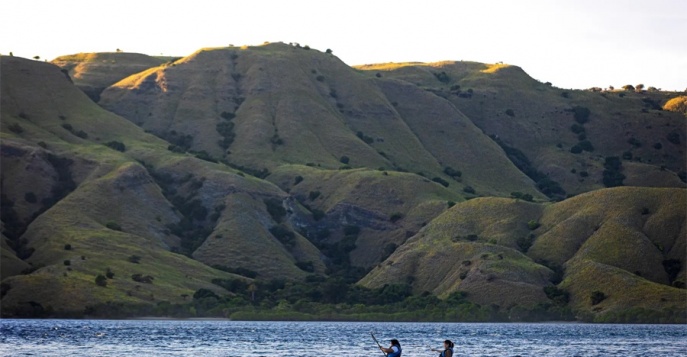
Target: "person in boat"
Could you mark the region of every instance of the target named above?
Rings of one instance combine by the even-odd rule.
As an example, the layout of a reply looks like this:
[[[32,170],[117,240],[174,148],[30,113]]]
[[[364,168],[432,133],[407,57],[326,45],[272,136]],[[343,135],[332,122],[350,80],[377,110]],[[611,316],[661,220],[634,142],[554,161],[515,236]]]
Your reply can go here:
[[[453,342],[449,340],[445,340],[444,343],[444,350],[433,349],[430,351],[439,352],[440,352],[440,357],[452,357],[454,356],[454,352],[453,347],[454,349],[454,344]]]
[[[391,341],[390,339],[391,345],[389,348],[380,347],[380,348],[387,356],[388,357],[400,357],[402,352],[401,346],[399,341],[396,339],[392,339]]]

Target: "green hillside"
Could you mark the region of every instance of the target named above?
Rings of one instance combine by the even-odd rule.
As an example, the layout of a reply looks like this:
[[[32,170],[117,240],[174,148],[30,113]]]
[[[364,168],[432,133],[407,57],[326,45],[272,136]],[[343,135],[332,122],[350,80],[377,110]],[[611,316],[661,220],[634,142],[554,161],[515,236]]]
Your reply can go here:
[[[684,117],[678,108],[679,96],[673,99],[676,93],[644,90],[640,91],[591,89],[582,91],[557,88],[548,83],[542,83],[530,78],[519,66],[462,62],[412,63],[369,65],[358,67],[370,75],[403,80],[449,101],[472,120],[477,127],[500,143],[519,168],[536,180],[539,175],[534,170],[559,183],[568,194],[575,194],[605,187],[603,176],[605,157],[622,157],[626,185],[658,187],[685,187],[686,178],[685,143],[687,137]]]
[[[684,189],[652,188],[615,188],[595,191],[555,204],[538,204],[503,198],[482,198],[460,203],[434,220],[365,277],[361,282],[364,286],[377,287],[401,281],[409,281],[416,292],[428,291],[443,297],[457,291],[465,292],[473,302],[496,304],[501,308],[510,309],[517,305],[556,304],[555,296],[547,295],[544,288],[555,286],[569,294],[570,307],[577,317],[599,321],[630,321],[642,314],[658,319],[669,319],[671,313],[684,312],[687,305],[685,290],[685,267],[680,264],[684,258],[686,237],[684,213],[687,209],[687,197]],[[598,304],[592,303],[591,296],[596,290],[608,297]]]
[[[388,85],[357,72],[332,55],[283,44],[270,44],[256,47],[203,49],[170,65],[153,68],[122,80],[103,92],[99,104],[178,146],[178,150],[204,151],[215,159],[256,170],[271,169],[284,164],[314,164],[321,168],[335,169],[345,165],[355,168],[381,168],[397,171],[421,172],[429,178],[440,177],[456,192],[461,192],[465,186],[471,186],[480,194],[507,194],[516,190],[537,194],[532,182],[507,159],[501,149],[449,102],[404,83],[395,82],[396,93],[390,96],[381,91]],[[462,172],[457,181],[444,173],[446,167]],[[493,165],[483,165],[485,159]]]
[[[106,88],[124,78],[149,68],[158,66],[163,63],[166,59],[136,53],[115,52],[111,53],[82,53],[57,57],[50,62],[63,69],[77,87],[85,93],[92,99],[97,102],[100,97],[100,93]]]
[[[84,316],[221,316],[234,318],[489,321],[575,319],[587,321],[684,322],[687,236],[685,229],[685,122],[677,94],[654,91],[566,91],[535,81],[518,67],[462,62],[383,64],[350,68],[330,53],[278,43],[252,47],[208,48],[174,61],[128,53],[80,54],[45,63],[13,57],[0,57],[1,78],[0,111],[2,222],[2,315],[23,317]]]

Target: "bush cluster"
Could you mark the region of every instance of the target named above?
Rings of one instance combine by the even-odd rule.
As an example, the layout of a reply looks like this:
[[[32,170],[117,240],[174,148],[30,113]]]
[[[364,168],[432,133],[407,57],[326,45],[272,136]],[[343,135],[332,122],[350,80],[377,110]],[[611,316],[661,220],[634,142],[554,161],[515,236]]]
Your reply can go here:
[[[614,187],[623,185],[623,180],[627,177],[621,173],[622,169],[622,162],[619,157],[614,156],[605,158],[603,175],[603,182],[606,187]]]

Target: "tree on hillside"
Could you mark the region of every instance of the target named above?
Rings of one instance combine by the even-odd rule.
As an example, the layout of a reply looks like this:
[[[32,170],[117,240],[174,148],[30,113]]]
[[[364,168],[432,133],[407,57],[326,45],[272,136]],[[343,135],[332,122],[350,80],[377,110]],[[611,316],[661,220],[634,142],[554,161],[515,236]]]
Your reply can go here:
[[[634,91],[635,89],[635,87],[629,84],[622,86],[622,88],[626,91]]]
[[[639,84],[635,86],[635,90],[638,92],[644,91],[643,90],[645,86],[644,85],[644,84]]]
[[[34,56],[33,59],[38,60],[40,60],[40,56]]]

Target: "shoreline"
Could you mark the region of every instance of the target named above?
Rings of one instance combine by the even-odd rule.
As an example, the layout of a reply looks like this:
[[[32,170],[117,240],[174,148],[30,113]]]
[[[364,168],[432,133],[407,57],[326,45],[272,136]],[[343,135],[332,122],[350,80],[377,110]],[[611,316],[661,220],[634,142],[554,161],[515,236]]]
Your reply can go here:
[[[5,320],[24,320],[28,321],[32,320],[43,321],[53,320],[57,321],[61,320],[84,321],[174,321],[203,322],[258,322],[262,323],[279,322],[331,323],[367,323],[371,324],[380,323],[409,324],[467,324],[476,325],[503,324],[516,325],[520,324],[535,325],[633,325],[674,325],[687,326],[687,323],[608,323],[596,322],[574,321],[549,321],[515,322],[503,321],[499,322],[459,321],[400,321],[346,320],[324,319],[313,320],[263,319],[236,319],[212,317],[198,317],[188,318],[143,316],[145,317],[107,318],[23,318],[19,317],[5,318],[0,318],[0,321]]]

